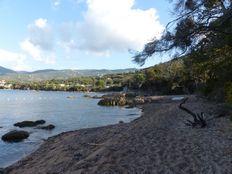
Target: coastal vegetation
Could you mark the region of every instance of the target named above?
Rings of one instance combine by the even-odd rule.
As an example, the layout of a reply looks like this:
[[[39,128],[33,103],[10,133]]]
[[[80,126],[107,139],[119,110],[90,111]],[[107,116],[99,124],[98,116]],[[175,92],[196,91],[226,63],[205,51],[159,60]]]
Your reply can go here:
[[[17,89],[28,90],[26,89],[35,90],[63,91],[121,91],[126,88],[128,90],[136,90],[145,91],[150,94],[170,94],[179,93],[177,94],[186,93],[193,93],[195,89],[190,89],[190,85],[188,81],[192,80],[185,77],[185,73],[186,65],[182,59],[178,59],[166,63],[162,63],[149,68],[138,70],[134,72],[123,73],[113,74],[108,74],[101,76],[89,76],[75,77],[67,79],[57,79],[25,82],[27,81],[10,80],[5,82],[8,89],[9,84],[11,89]]]
[[[123,91],[123,89],[127,89],[127,91],[139,91],[151,95],[187,94],[200,93],[203,95],[230,102],[232,101],[232,90],[230,71],[230,62],[223,59],[218,63],[208,58],[207,60],[202,60],[200,56],[196,58],[196,55],[189,55],[174,59],[168,62],[159,64],[152,67],[147,68],[128,73],[110,74],[99,76],[76,77],[67,79],[57,79],[27,82],[14,80],[6,81],[7,89],[10,84],[10,89],[35,90],[60,91]],[[229,67],[222,67],[225,63]],[[216,74],[219,78],[214,78]],[[214,70],[212,66],[217,69]]]

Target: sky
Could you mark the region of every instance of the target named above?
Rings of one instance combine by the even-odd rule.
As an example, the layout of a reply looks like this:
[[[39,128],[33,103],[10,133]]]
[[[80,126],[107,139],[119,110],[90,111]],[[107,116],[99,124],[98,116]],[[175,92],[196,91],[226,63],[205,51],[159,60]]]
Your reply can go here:
[[[132,62],[132,54],[127,50],[132,50],[141,51],[146,43],[154,39],[159,39],[166,25],[171,19],[171,6],[167,0],[41,0],[37,1],[27,0],[0,0],[0,65],[14,70],[20,70],[32,71],[40,69],[111,69],[134,68],[141,68],[136,64]],[[168,57],[154,57],[149,59],[142,68],[150,66],[168,60]]]

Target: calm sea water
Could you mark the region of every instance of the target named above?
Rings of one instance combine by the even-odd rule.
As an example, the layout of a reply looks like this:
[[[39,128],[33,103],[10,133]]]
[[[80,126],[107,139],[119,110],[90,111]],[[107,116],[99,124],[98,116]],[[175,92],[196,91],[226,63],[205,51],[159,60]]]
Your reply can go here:
[[[51,136],[59,134],[59,133],[84,128],[96,127],[100,126],[113,124],[117,123],[121,120],[125,122],[128,122],[140,116],[141,112],[138,108],[128,109],[117,107],[106,107],[98,106],[97,103],[100,100],[85,98],[83,97],[84,93],[70,92],[59,92],[31,91],[9,90],[0,90],[0,128],[0,136],[12,130],[21,130],[13,126],[14,123],[26,120],[33,120],[31,121],[42,119],[46,120],[46,124],[53,124],[57,127],[52,131],[33,129],[35,128],[24,128],[22,129],[31,132],[29,139],[19,143],[6,143],[0,140],[0,167],[5,167],[27,155],[39,147],[43,140]],[[71,99],[67,98],[69,96],[74,96],[75,98]],[[94,93],[90,95],[100,95]]]

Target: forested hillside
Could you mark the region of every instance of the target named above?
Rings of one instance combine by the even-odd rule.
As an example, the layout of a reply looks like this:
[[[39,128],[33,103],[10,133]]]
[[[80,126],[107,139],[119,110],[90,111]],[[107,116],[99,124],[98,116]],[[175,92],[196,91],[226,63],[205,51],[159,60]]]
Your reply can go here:
[[[176,17],[176,19],[168,24],[160,40],[154,40],[146,44],[143,51],[138,53],[134,57],[134,61],[142,65],[143,65],[147,58],[162,53],[167,53],[172,54],[173,58],[179,57],[184,55],[188,57],[184,60],[185,69],[183,77],[189,82],[194,81],[195,87],[201,87],[204,94],[219,100],[225,100],[232,103],[232,22],[232,0],[179,0],[177,1],[173,1],[174,8],[173,13]]]

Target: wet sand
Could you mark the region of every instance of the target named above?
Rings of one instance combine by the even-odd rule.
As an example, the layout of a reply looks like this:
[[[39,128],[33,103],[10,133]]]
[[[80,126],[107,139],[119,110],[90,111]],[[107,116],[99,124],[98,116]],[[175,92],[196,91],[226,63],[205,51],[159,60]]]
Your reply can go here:
[[[183,123],[192,117],[178,108],[179,101],[172,101],[167,97],[165,98],[153,97],[152,103],[143,105],[143,115],[130,123],[125,123],[97,128],[85,129],[64,133],[50,138],[35,152],[18,162],[6,168],[2,173],[11,174],[77,174],[81,173],[86,174],[122,174],[126,173],[135,174],[223,174],[231,174],[232,170],[232,123],[229,119],[229,114],[218,118],[213,118],[225,111],[220,109],[221,105],[204,101],[193,96],[191,96],[185,106],[197,112],[205,112],[208,120],[206,128],[191,128]]]

